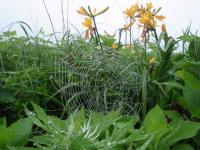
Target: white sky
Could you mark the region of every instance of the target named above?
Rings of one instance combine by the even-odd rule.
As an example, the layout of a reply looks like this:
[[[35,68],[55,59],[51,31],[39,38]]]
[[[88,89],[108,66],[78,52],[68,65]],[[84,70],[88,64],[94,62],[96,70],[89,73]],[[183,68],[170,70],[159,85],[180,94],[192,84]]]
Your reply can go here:
[[[111,6],[108,12],[102,15],[97,18],[97,23],[101,31],[105,30],[111,33],[124,24],[124,20],[122,11],[127,7],[131,5],[136,1],[132,0],[64,0],[65,14],[65,19],[67,19],[67,3],[69,3],[69,21],[81,31],[84,29],[81,25],[84,17],[83,17],[76,13],[76,10],[81,6],[85,6],[89,5],[98,9],[100,9],[106,6]],[[35,33],[42,27],[43,27],[46,32],[50,33],[51,31],[50,24],[48,18],[41,0],[0,0],[0,30],[8,24],[15,21],[25,21],[33,28]],[[186,29],[191,22],[193,31],[199,30],[200,26],[199,12],[200,0],[138,0],[139,3],[153,2],[156,7],[162,7],[161,13],[167,17],[165,21],[168,31],[173,35],[179,35],[182,33],[182,29]],[[47,5],[53,21],[56,31],[62,31],[62,26],[60,6],[60,0],[46,0]]]

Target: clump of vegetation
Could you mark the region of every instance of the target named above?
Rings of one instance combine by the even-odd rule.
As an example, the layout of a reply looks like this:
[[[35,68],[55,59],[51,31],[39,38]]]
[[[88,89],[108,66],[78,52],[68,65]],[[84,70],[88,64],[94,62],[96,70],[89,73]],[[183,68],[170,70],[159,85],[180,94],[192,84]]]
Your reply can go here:
[[[107,12],[109,7],[97,11],[90,8],[80,7],[78,13],[86,17],[82,23],[86,30],[84,36],[76,36],[67,31],[60,39],[56,37],[56,33],[51,34],[49,39],[44,38],[44,34],[41,30],[37,36],[31,36],[32,29],[24,22],[17,22],[24,32],[26,36],[18,36],[15,31],[7,31],[0,34],[0,149],[17,150],[41,149],[76,150],[82,149],[87,150],[101,150],[114,149],[121,150],[126,149],[130,150],[135,149],[159,150],[200,149],[200,101],[199,97],[200,83],[200,57],[199,53],[200,37],[191,33],[189,29],[177,39],[172,38],[167,31],[165,24],[161,25],[161,34],[157,33],[158,23],[166,18],[160,14],[161,8],[154,8],[152,2],[145,5],[136,3],[123,11],[128,23],[118,29],[118,36],[106,34],[100,34],[98,30],[97,17]],[[141,36],[138,40],[133,38],[133,28],[138,25],[141,30]],[[178,47],[178,43],[182,43],[182,47]],[[51,40],[52,35],[56,40]]]

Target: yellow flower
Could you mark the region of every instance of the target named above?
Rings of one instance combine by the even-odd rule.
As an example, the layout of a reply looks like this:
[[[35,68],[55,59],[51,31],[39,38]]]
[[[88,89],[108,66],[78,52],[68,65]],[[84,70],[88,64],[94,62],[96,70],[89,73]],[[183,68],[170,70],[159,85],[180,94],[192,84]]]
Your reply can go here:
[[[162,32],[167,32],[166,25],[164,24],[162,24],[162,28],[161,26],[162,30]]]
[[[82,25],[86,27],[87,29],[85,32],[85,38],[88,39],[93,36],[93,30],[94,32],[92,18],[90,17],[86,17],[84,20],[84,22],[82,22]]]
[[[78,13],[85,16],[89,16],[90,17],[91,16],[86,10],[84,7],[80,7],[80,9],[76,11],[78,12]]]
[[[123,12],[126,16],[131,18],[135,15],[136,11],[137,10],[133,7],[129,7],[131,8],[128,8],[124,11]]]
[[[137,4],[139,3],[135,3],[135,4],[131,6],[135,11],[139,11],[140,9],[139,5]]]
[[[113,43],[111,47],[113,48],[111,49],[115,49],[118,48],[118,45],[114,43]]]
[[[86,18],[85,18],[83,23],[81,24],[84,26],[90,29],[91,29],[93,24],[92,19],[93,18],[88,17]]]
[[[153,4],[151,3],[146,3],[146,8],[148,11],[152,9],[153,8]]]
[[[149,60],[149,64],[151,65],[155,63],[156,59],[157,58],[153,57]]]
[[[152,28],[155,28],[156,24],[155,20],[154,19],[153,14],[150,12],[146,11],[146,12],[140,14],[140,18],[141,17],[139,21],[139,22]]]

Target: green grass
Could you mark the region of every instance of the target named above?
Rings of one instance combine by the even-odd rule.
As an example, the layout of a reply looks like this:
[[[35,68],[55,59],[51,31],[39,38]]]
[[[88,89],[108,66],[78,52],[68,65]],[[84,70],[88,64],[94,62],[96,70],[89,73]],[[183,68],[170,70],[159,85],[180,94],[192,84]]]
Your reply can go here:
[[[198,94],[200,74],[199,67],[199,37],[190,33],[174,40],[166,34],[160,34],[160,43],[149,41],[146,46],[149,50],[147,53],[147,60],[144,59],[143,54],[145,47],[137,42],[133,44],[131,50],[122,46],[118,49],[112,49],[109,42],[113,40],[109,37],[100,36],[102,39],[102,49],[96,45],[95,40],[86,41],[81,37],[69,34],[61,39],[55,44],[51,41],[39,37],[33,37],[29,35],[23,36],[17,36],[15,32],[5,32],[0,34],[0,129],[6,129],[5,135],[0,134],[0,148],[9,149],[21,149],[19,147],[31,147],[41,149],[51,149],[56,145],[57,149],[96,149],[152,149],[158,150],[169,149],[177,149],[184,146],[190,149],[196,149],[200,148],[199,134],[199,112],[200,102]],[[3,141],[3,136],[18,135],[10,129],[15,128],[21,133],[21,119],[27,117],[27,122],[31,119],[35,126],[30,123],[31,132],[27,126],[27,132],[22,133],[15,139]],[[177,42],[184,42],[189,47],[184,47],[184,54],[180,49],[177,53]],[[153,57],[157,60],[151,64],[147,61]],[[61,133],[55,133],[54,130],[64,130],[65,134]],[[47,123],[50,118],[53,124]],[[32,109],[31,102],[34,107],[35,114]]]

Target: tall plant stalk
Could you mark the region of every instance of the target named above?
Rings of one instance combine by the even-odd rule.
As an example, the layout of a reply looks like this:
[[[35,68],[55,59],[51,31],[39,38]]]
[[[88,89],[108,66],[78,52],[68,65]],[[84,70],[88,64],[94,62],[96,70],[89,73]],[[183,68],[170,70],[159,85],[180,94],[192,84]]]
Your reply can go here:
[[[146,65],[144,65],[144,67],[142,73],[142,118],[144,119],[146,115],[147,107],[147,76],[148,72],[147,74],[147,69]],[[146,55],[147,49],[147,38],[145,34],[144,37],[145,38],[144,45],[144,50],[143,59],[145,64],[146,64],[147,60],[147,53]]]
[[[152,30],[154,31],[154,33],[156,41],[159,51],[157,53],[157,59],[160,60],[159,50],[160,52],[161,50],[161,49],[158,37],[156,30],[157,29]]]
[[[55,39],[57,44],[58,44],[58,40],[56,35],[54,27],[53,22],[52,20],[49,12],[47,6],[45,2],[45,0],[43,0],[43,4],[44,6],[49,19],[53,33]]]
[[[63,35],[64,35],[66,31],[65,28],[65,21],[64,8],[64,0],[60,0],[61,14],[63,27]]]
[[[121,40],[122,32],[122,31],[123,30],[119,29],[119,35],[118,46],[118,50],[120,47]]]
[[[130,46],[131,48],[132,40],[132,24],[130,27]],[[130,17],[130,25],[131,23],[132,17],[131,19]]]
[[[94,33],[95,32],[97,33],[95,35],[98,42],[96,43],[99,44],[101,48],[102,51],[103,49],[100,38],[98,31],[97,25],[96,22],[95,17],[92,12],[89,6],[88,5],[88,9],[92,17],[91,17],[93,21],[95,29]]]

